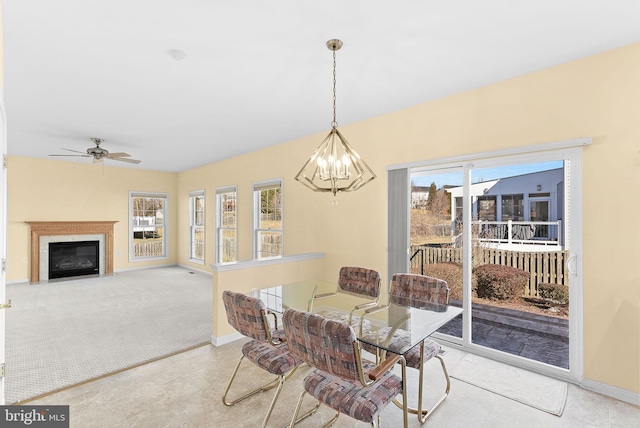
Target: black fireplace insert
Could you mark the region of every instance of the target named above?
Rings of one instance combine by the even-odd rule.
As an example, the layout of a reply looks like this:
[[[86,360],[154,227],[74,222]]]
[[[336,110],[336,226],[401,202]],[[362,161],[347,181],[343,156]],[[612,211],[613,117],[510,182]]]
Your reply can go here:
[[[99,272],[99,241],[94,241],[53,242],[49,244],[49,279],[98,274]]]

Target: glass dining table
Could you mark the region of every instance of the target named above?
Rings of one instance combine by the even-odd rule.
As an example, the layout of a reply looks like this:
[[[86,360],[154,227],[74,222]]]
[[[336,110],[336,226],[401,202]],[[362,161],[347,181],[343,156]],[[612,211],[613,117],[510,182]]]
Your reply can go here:
[[[449,305],[438,305],[431,302],[409,298],[395,297],[384,302],[369,306],[355,314],[360,318],[360,322],[354,330],[358,339],[365,349],[378,350],[377,354],[391,353],[405,355],[415,347],[423,347],[425,340],[438,329],[462,313],[463,309]],[[270,311],[282,314],[287,307],[316,313],[337,312],[349,316],[355,306],[365,304],[372,299],[338,290],[337,283],[315,280],[306,280],[299,282],[252,290],[247,294],[261,299]],[[418,388],[419,408],[409,408],[410,412],[416,414],[422,423],[426,418],[426,411],[422,410],[421,400],[422,396],[422,376],[420,376]],[[378,331],[389,333],[386,339],[377,334]],[[321,295],[321,299],[314,298]],[[402,340],[395,340],[400,336]]]

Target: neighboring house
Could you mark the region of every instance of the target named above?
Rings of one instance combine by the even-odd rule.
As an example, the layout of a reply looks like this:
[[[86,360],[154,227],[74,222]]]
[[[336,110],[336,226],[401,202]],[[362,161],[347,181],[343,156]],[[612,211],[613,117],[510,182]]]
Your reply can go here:
[[[411,208],[414,209],[418,208],[419,209],[426,209],[429,193],[430,187],[418,186],[411,186]]]
[[[134,216],[132,220],[133,222],[133,229],[134,239],[153,238],[159,237],[156,226],[156,218],[162,219],[162,212],[159,211],[155,217],[150,217],[146,216],[140,217]]]
[[[564,168],[549,170],[476,183],[471,185],[473,232],[484,245],[505,249],[516,249],[520,251],[538,251],[540,246],[544,246],[546,250],[562,250],[563,232],[562,224],[564,208]],[[462,186],[447,189],[451,194],[452,232],[455,237],[461,234]]]

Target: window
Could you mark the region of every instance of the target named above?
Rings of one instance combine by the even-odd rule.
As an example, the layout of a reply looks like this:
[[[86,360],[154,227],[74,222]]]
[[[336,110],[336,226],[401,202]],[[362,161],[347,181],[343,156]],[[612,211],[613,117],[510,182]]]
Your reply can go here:
[[[496,221],[496,196],[478,196],[478,219],[484,221]]]
[[[166,246],[167,194],[145,193],[139,193],[131,192],[129,200],[130,202],[130,261],[135,261],[143,259],[158,258],[167,258]]]
[[[237,232],[236,187],[219,189],[216,192],[217,216],[216,214],[217,230],[217,262],[221,263],[237,261]]]
[[[190,221],[189,228],[189,260],[203,264],[204,264],[205,232],[204,228],[205,216],[205,200],[204,191],[190,192],[189,199],[189,217]]]
[[[277,286],[264,289],[260,289],[254,292],[253,296],[258,298],[263,301],[266,307],[270,310],[280,313],[284,310],[282,301],[283,299],[282,286]]]
[[[283,252],[282,240],[283,236],[282,211],[282,183],[279,179],[279,181],[255,184],[253,188],[254,192],[254,256],[257,259],[282,256]]]
[[[518,194],[514,195],[503,195],[501,204],[502,212],[501,217],[502,221],[506,221],[510,220],[517,221],[524,221],[524,200],[522,194]]]

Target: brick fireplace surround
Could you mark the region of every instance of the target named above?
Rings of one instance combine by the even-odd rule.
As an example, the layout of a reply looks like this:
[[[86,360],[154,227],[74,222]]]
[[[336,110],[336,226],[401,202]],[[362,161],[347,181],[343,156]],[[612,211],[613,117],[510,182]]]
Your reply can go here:
[[[40,282],[40,236],[67,235],[88,235],[101,234],[105,235],[105,274],[113,274],[113,225],[118,221],[59,221],[49,222],[27,221],[31,228],[31,271],[30,282]]]

